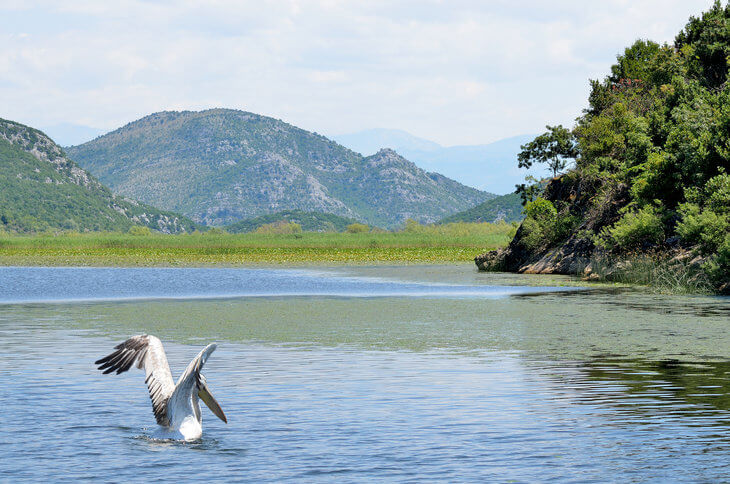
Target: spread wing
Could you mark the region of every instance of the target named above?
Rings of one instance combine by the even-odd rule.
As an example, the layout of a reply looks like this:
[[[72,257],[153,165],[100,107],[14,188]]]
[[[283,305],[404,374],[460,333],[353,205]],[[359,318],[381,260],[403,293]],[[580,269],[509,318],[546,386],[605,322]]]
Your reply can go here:
[[[167,409],[168,402],[174,391],[175,386],[163,346],[161,342],[157,337],[149,335],[136,335],[116,346],[113,353],[95,362],[103,373],[107,374],[115,371],[119,374],[129,370],[136,361],[138,369],[144,369],[146,376],[145,382],[148,388],[156,420],[159,425],[169,426],[169,421]]]
[[[205,347],[190,363],[178,380],[173,394],[170,398],[170,404],[175,408],[183,402],[189,399],[193,394],[197,394],[216,416],[227,423],[227,419],[220,406],[211,393],[207,385],[205,378],[201,372],[204,365],[210,355],[216,348],[216,344],[212,343]],[[197,411],[199,418],[199,408]]]

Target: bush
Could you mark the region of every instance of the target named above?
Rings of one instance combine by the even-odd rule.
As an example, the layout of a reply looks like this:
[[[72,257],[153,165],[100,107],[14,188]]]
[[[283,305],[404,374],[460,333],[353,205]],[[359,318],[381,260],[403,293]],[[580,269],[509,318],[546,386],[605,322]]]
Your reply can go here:
[[[538,198],[533,201],[526,204],[525,211],[526,216],[531,218],[541,225],[546,225],[554,223],[554,222],[557,217],[557,211],[553,204],[548,200],[542,198]]]
[[[522,225],[522,243],[527,249],[532,251],[552,245],[556,238],[556,224],[558,221],[558,214],[556,209],[550,201],[542,198],[538,198],[533,201],[527,203],[525,209],[526,217]]]
[[[689,203],[680,205],[680,214],[683,218],[677,225],[677,232],[684,242],[698,245],[701,253],[706,254],[710,254],[716,252],[723,243],[727,234],[730,229],[730,221],[728,215],[719,215],[711,209],[702,210],[697,204]]]
[[[355,234],[356,233],[366,233],[370,231],[370,227],[368,225],[360,223],[355,223],[348,225],[346,228],[346,232]]]
[[[722,173],[709,180],[703,189],[691,189],[685,190],[685,195],[689,202],[680,205],[679,213],[682,219],[677,226],[677,233],[685,242],[698,245],[701,253],[706,254],[714,254],[726,241],[727,235],[730,231],[730,175]]]
[[[640,248],[646,244],[657,244],[663,242],[665,236],[663,223],[657,210],[652,207],[646,207],[635,211],[627,212],[613,226],[603,230],[599,239],[595,243],[604,249],[625,251]]]
[[[402,230],[404,232],[416,233],[417,232],[422,232],[425,227],[421,223],[416,220],[410,218],[405,221],[404,226]]]
[[[138,226],[136,225],[129,228],[128,232],[129,234],[135,236],[148,236],[152,233],[150,228],[145,226]]]

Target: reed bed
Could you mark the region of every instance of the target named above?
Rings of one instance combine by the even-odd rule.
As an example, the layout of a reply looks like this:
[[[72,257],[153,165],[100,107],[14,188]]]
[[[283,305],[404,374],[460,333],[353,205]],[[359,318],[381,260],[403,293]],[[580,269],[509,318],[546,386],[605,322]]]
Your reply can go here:
[[[25,235],[0,234],[0,265],[55,265],[132,266],[241,265],[255,263],[291,264],[322,263],[435,263],[471,261],[476,253],[505,246],[514,234],[514,226],[507,224],[470,224],[458,223],[441,226],[420,226],[395,232],[266,234],[253,233],[233,234],[222,232],[175,235],[154,234],[136,235],[125,233],[64,233]]]

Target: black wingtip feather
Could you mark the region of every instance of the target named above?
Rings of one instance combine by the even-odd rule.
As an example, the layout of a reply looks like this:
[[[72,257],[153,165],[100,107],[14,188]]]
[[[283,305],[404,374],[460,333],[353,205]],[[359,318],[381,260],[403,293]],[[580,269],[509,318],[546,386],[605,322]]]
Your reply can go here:
[[[114,352],[98,360],[94,363],[105,375],[115,371],[118,374],[128,371],[138,358],[145,358],[148,343],[147,334],[133,337],[117,345]]]

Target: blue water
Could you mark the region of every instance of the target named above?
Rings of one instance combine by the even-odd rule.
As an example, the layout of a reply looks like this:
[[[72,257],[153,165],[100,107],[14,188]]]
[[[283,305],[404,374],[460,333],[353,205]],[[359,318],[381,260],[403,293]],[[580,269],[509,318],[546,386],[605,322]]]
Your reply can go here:
[[[670,297],[631,291],[580,291],[531,287],[539,279],[471,273],[467,267],[414,267],[352,270],[78,269],[0,269],[0,481],[176,481],[190,479],[226,482],[518,481],[601,482],[718,482],[730,480],[730,335],[730,300],[726,298]],[[203,408],[204,438],[194,443],[160,442],[150,438],[155,426],[142,372],[136,370],[120,375],[102,375],[92,363],[126,337],[147,330],[162,338],[175,376],[200,349],[214,338],[220,346],[204,368],[208,383],[229,419],[226,425]]]
[[[563,287],[510,286],[421,283],[387,280],[371,277],[349,277],[332,271],[264,269],[160,268],[90,268],[0,267],[0,303],[57,302],[73,302],[107,300],[172,298],[176,299],[287,296],[393,297],[397,296],[420,297],[498,297],[507,295],[572,289]]]

